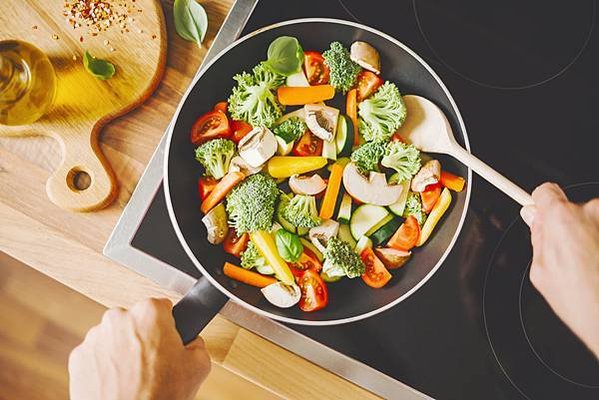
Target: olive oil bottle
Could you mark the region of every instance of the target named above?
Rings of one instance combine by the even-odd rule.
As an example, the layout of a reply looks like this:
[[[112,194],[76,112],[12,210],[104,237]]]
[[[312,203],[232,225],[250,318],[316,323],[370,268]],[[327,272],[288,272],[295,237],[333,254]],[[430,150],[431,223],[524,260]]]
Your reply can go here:
[[[52,104],[56,90],[56,74],[50,61],[44,53],[31,44],[16,40],[0,41],[0,124],[11,125],[23,125],[32,123],[45,114]]]

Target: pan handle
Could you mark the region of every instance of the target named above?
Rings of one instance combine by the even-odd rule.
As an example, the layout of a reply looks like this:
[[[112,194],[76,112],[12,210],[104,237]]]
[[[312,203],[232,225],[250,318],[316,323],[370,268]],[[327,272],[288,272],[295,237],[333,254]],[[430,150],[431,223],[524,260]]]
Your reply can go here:
[[[195,339],[202,330],[214,317],[225,304],[228,300],[228,297],[210,283],[208,279],[202,276],[197,281],[178,303],[174,305],[172,312],[175,322],[176,328],[180,335],[185,346]]]

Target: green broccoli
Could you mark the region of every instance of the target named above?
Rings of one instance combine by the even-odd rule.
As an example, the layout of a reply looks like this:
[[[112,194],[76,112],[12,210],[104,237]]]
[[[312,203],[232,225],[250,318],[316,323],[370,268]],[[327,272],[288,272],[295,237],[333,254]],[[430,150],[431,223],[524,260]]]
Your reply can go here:
[[[273,128],[272,132],[276,135],[280,137],[287,143],[293,142],[301,137],[307,130],[307,126],[305,122],[301,119],[297,117],[291,117]]]
[[[419,150],[415,147],[398,141],[396,142],[388,142],[385,154],[382,159],[381,164],[385,167],[394,169],[397,173],[397,183],[401,183],[409,179],[419,171],[421,163],[420,154]]]
[[[232,119],[245,121],[255,127],[271,127],[282,115],[284,108],[278,101],[275,91],[278,87],[284,83],[285,77],[277,74],[270,69],[263,62],[253,68],[252,73],[243,72],[234,76],[233,79],[237,82],[237,86],[233,88],[232,93],[228,100],[229,104],[228,108]]]
[[[344,94],[348,91],[355,85],[358,75],[362,69],[358,64],[351,60],[349,51],[339,42],[332,42],[330,45],[330,49],[323,52],[324,61],[330,70],[330,84]]]
[[[336,237],[332,237],[328,242],[324,255],[323,273],[330,277],[345,276],[352,278],[360,277],[365,271],[365,266],[357,253],[353,251],[352,247],[346,242]]]
[[[382,142],[375,141],[371,142],[366,142],[351,153],[351,159],[356,165],[360,172],[365,175],[372,171],[379,171],[379,163],[386,151],[386,144]]]
[[[251,241],[249,241],[245,251],[241,255],[241,267],[247,269],[256,268],[259,273],[269,275],[274,274],[274,271],[260,252],[255,244]]]
[[[195,152],[196,154],[195,158],[204,166],[207,176],[211,176],[216,179],[220,179],[228,172],[231,160],[234,156],[236,147],[233,141],[226,139],[221,138],[217,139],[214,139],[204,143],[197,148]]]
[[[256,174],[248,177],[234,188],[227,196],[226,210],[229,216],[230,223],[236,230],[238,235],[259,230],[270,230],[275,209],[275,203],[279,196],[279,191],[275,181],[271,178],[263,174]]]
[[[282,210],[283,217],[293,225],[297,227],[311,228],[320,225],[321,221],[318,215],[315,198],[313,196],[305,195],[296,195],[291,200],[287,206]]]
[[[398,89],[393,83],[387,81],[369,98],[359,103],[358,108],[360,131],[366,141],[388,141],[395,132],[403,123],[406,117],[407,113],[406,107]]]
[[[419,193],[410,192],[406,201],[405,209],[404,210],[403,217],[406,218],[410,215],[413,215],[421,227],[423,225],[427,217],[426,212],[422,209],[422,205]]]

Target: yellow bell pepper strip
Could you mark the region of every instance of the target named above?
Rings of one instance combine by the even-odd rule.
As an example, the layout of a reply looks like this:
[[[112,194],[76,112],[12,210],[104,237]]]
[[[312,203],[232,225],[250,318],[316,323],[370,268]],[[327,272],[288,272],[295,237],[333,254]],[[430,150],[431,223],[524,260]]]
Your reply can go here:
[[[273,269],[277,278],[285,284],[290,285],[295,282],[294,277],[288,265],[279,254],[273,237],[268,231],[256,231],[249,234],[252,241],[257,247],[260,252],[265,258],[267,262]]]
[[[267,162],[267,172],[274,178],[288,178],[296,174],[301,174],[317,170],[323,167],[327,164],[327,159],[319,156],[274,156]]]
[[[249,285],[262,288],[277,282],[275,278],[269,276],[265,276],[255,272],[244,269],[228,262],[225,262],[223,269],[224,275],[230,278]]]
[[[440,196],[432,210],[428,216],[426,220],[421,229],[420,235],[416,246],[419,247],[423,245],[427,241],[435,227],[442,217],[448,208],[452,200],[451,192],[445,187],[442,191]]]
[[[324,197],[322,203],[319,216],[323,219],[331,219],[333,216],[337,198],[338,198],[340,191],[343,173],[345,166],[340,163],[334,163],[332,167]]]
[[[332,99],[335,94],[335,89],[330,85],[315,85],[317,86],[299,87],[282,86],[278,88],[277,92],[278,100],[282,105],[303,105],[316,103]]]
[[[456,192],[461,192],[465,185],[465,180],[461,177],[453,174],[446,171],[441,172],[440,180],[441,184],[445,187]]]

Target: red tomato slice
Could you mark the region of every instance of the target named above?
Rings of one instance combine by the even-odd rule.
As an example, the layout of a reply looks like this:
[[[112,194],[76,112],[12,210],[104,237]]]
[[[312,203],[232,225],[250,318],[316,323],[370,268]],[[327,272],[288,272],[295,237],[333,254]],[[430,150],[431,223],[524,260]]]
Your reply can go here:
[[[200,144],[206,141],[217,138],[227,138],[232,134],[227,116],[221,110],[213,110],[203,115],[196,120],[192,127],[190,137],[192,144]]]
[[[385,267],[378,257],[376,256],[371,248],[365,248],[360,255],[361,258],[365,266],[365,272],[361,276],[364,282],[369,286],[375,288],[381,288],[389,282],[392,276]]]
[[[203,176],[199,178],[198,183],[198,192],[201,200],[203,201],[212,191],[218,182],[217,180],[211,177],[207,177]]]
[[[387,246],[401,250],[407,251],[413,248],[416,244],[418,240],[420,233],[420,227],[417,220],[414,216],[410,215],[406,219],[403,223],[398,229],[390,240],[387,244]]]
[[[253,129],[252,126],[244,121],[236,120],[231,120],[231,126],[232,134],[231,139],[233,142],[238,143]]]
[[[317,272],[307,268],[300,277],[298,284],[301,290],[301,296],[299,304],[300,309],[307,312],[315,311],[324,308],[328,303],[328,291],[325,283]]]
[[[330,72],[329,67],[324,63],[324,59],[320,52],[313,51],[304,52],[304,67],[307,79],[310,85],[321,85],[329,83]]]
[[[310,269],[319,272],[322,270],[322,264],[313,252],[307,248],[304,248],[304,250],[297,262],[292,265],[295,269],[303,270]]]
[[[239,237],[236,232],[235,228],[230,228],[223,244],[224,250],[228,253],[240,258],[242,253],[246,250],[249,239],[249,234],[245,233]]]
[[[366,70],[362,70],[358,75],[357,80],[357,101],[359,102],[369,97],[383,84],[383,80],[377,75],[370,71]]]
[[[442,188],[442,185],[439,183],[435,183],[437,184],[428,185],[422,193],[421,191],[421,196],[423,208],[425,212],[430,213],[440,196]]]
[[[220,101],[222,102],[218,102],[214,107],[214,110],[217,110],[222,112],[226,114],[228,110],[228,102],[226,101]]]
[[[297,142],[292,150],[292,154],[299,156],[320,156],[322,152],[323,145],[323,141],[308,130],[307,130]]]

